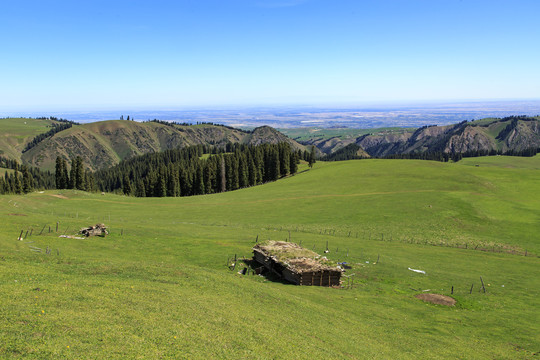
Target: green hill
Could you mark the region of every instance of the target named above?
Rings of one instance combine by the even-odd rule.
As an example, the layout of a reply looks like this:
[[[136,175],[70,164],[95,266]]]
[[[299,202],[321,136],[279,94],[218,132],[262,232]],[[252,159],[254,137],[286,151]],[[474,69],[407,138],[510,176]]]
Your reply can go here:
[[[45,133],[50,130],[53,123],[57,123],[56,121],[45,119],[19,118],[0,118],[0,156],[7,158],[16,160],[20,162],[21,158],[22,152],[27,143],[31,141],[34,137],[40,134]]]
[[[147,122],[141,123],[132,121],[112,120],[74,126],[69,129],[62,131],[43,141],[33,148],[23,154],[22,159],[25,163],[48,170],[54,170],[56,156],[62,156],[67,159],[72,159],[80,155],[91,170],[95,170],[112,166],[118,164],[121,160],[151,152],[155,152],[192,145],[203,144],[224,145],[229,142],[252,143],[268,142],[275,143],[277,138],[288,142],[296,149],[306,149],[302,146],[271,128],[265,127],[258,128],[249,133],[236,129],[214,125],[194,125],[188,126],[174,125],[155,122]]]
[[[140,198],[69,191],[0,197],[0,215],[4,220],[0,232],[0,277],[3,305],[0,309],[0,358],[255,358],[259,359],[458,358],[534,358],[540,349],[538,312],[540,281],[538,277],[540,247],[538,215],[540,210],[539,157],[519,158],[498,157],[466,159],[456,163],[405,160],[365,160],[327,163],[317,162],[313,169],[273,183],[232,192],[185,198]],[[322,254],[328,241],[328,258],[353,266],[346,274],[356,274],[352,289],[292,286],[253,275],[243,276],[226,268],[232,256],[249,256],[256,239],[289,239]],[[73,239],[57,237],[101,221],[110,226],[111,235],[105,238]],[[452,296],[458,301],[455,307],[427,304],[413,297],[424,291]],[[33,228],[33,234],[18,242],[19,233]],[[485,283],[486,293],[481,290],[480,276]],[[408,268],[424,270],[426,274],[415,273]]]

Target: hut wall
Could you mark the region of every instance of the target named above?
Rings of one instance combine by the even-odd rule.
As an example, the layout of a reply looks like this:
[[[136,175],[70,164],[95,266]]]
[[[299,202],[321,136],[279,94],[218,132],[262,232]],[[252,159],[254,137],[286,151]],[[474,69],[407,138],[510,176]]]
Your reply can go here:
[[[340,284],[341,272],[328,270],[322,270],[324,271],[308,272],[302,273],[300,280],[300,285],[317,286],[339,286]]]
[[[255,249],[254,252],[254,260],[263,265],[269,270],[273,272],[287,281],[297,285],[318,286],[340,286],[341,271],[325,270],[300,273],[294,272],[282,264],[275,261],[261,252]]]

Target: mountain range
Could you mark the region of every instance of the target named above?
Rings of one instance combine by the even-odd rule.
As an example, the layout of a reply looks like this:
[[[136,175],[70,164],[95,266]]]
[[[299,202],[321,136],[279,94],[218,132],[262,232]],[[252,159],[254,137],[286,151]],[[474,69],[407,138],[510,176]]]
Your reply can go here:
[[[82,124],[76,124],[55,133],[35,141],[35,136],[43,135],[52,127],[58,126],[59,122],[53,119],[0,119],[0,155],[46,170],[53,170],[57,155],[69,160],[81,155],[86,166],[93,171],[114,166],[123,160],[148,153],[201,144],[223,146],[227,143],[253,144],[287,142],[294,149],[304,151],[315,145],[321,158],[353,144],[357,144],[357,157],[384,157],[399,154],[415,154],[427,152],[438,152],[451,154],[477,152],[495,152],[502,153],[540,148],[540,117],[511,116],[503,118],[489,118],[443,126],[426,126],[419,128],[380,129],[357,137],[317,137],[296,141],[269,126],[261,126],[249,131],[222,125],[207,123],[193,125],[157,121],[139,122],[124,120],[113,120]],[[35,145],[27,149],[27,144],[33,141]]]
[[[490,118],[468,122],[464,121],[456,124],[443,126],[426,126],[416,129],[401,129],[397,131],[387,130],[366,134],[355,138],[343,139],[337,137],[329,138],[317,138],[303,141],[303,145],[314,145],[326,154],[331,154],[353,143],[357,145],[371,157],[382,157],[399,154],[408,154],[428,152],[439,152],[451,154],[477,152],[498,152],[521,151],[532,148],[540,148],[540,117],[511,116],[500,119]]]

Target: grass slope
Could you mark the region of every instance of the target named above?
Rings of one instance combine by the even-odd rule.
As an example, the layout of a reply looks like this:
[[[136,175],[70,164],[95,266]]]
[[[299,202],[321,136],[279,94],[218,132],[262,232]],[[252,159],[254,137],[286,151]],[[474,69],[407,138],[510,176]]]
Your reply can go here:
[[[23,118],[0,118],[0,156],[19,161],[21,160],[22,151],[28,142],[29,142],[36,136],[42,133],[49,131],[51,124],[56,122],[51,120],[47,120]]]
[[[537,276],[540,258],[507,253],[473,250],[476,245],[505,247],[540,254],[538,214],[540,210],[539,157],[524,159],[496,157],[468,159],[455,164],[421,161],[368,160],[315,164],[314,168],[278,182],[233,192],[186,198],[134,198],[69,191],[0,197],[0,215],[4,220],[0,232],[0,277],[3,305],[0,309],[0,358],[252,358],[256,359],[371,358],[531,358],[540,351],[538,311],[540,280]],[[248,256],[255,239],[287,240],[290,232],[292,240],[321,253],[329,242],[328,258],[352,263],[356,279],[351,290],[286,285],[228,271],[225,260],[235,254]],[[110,237],[79,240],[62,238],[47,231],[59,221],[59,233],[71,234],[81,226],[104,222],[112,227]],[[452,285],[458,305],[451,308],[423,303],[412,296],[424,290],[449,295]],[[33,228],[33,235],[22,241],[16,241],[21,230]],[[53,249],[51,255],[32,251],[30,246]],[[486,283],[487,293],[479,292],[481,275]],[[426,270],[426,275],[410,272],[408,268]],[[466,245],[467,249],[441,245]],[[44,235],[37,236],[45,224]]]
[[[305,141],[338,138],[342,140],[354,140],[362,135],[371,134],[399,134],[413,132],[415,129],[395,127],[379,128],[358,129],[350,128],[329,128],[308,127],[304,128],[279,128],[278,130],[284,134],[298,141]]]

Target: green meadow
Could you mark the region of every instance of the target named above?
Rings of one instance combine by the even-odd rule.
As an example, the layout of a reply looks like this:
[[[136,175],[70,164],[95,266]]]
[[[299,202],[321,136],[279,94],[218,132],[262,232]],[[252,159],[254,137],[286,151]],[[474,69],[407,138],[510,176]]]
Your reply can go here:
[[[539,180],[540,158],[497,157],[465,159],[457,163],[405,160],[364,160],[315,164],[314,169],[301,168],[297,175],[264,185],[221,194],[179,198],[139,198],[75,191],[48,191],[0,198],[0,300],[0,358],[177,359],[354,359],[375,358],[416,359],[420,358],[527,359],[539,357],[540,348],[540,240],[540,184]],[[231,272],[231,257],[249,257],[256,240],[290,240],[321,253],[328,247],[327,258],[353,266],[344,274],[353,275],[353,285],[346,288],[301,287],[268,280],[256,275],[240,275],[241,263]],[[59,235],[76,235],[78,228],[103,222],[112,230],[106,238],[65,239]],[[450,295],[458,301],[454,308],[425,303],[413,296],[425,292]],[[423,270],[423,275],[408,268]]]

